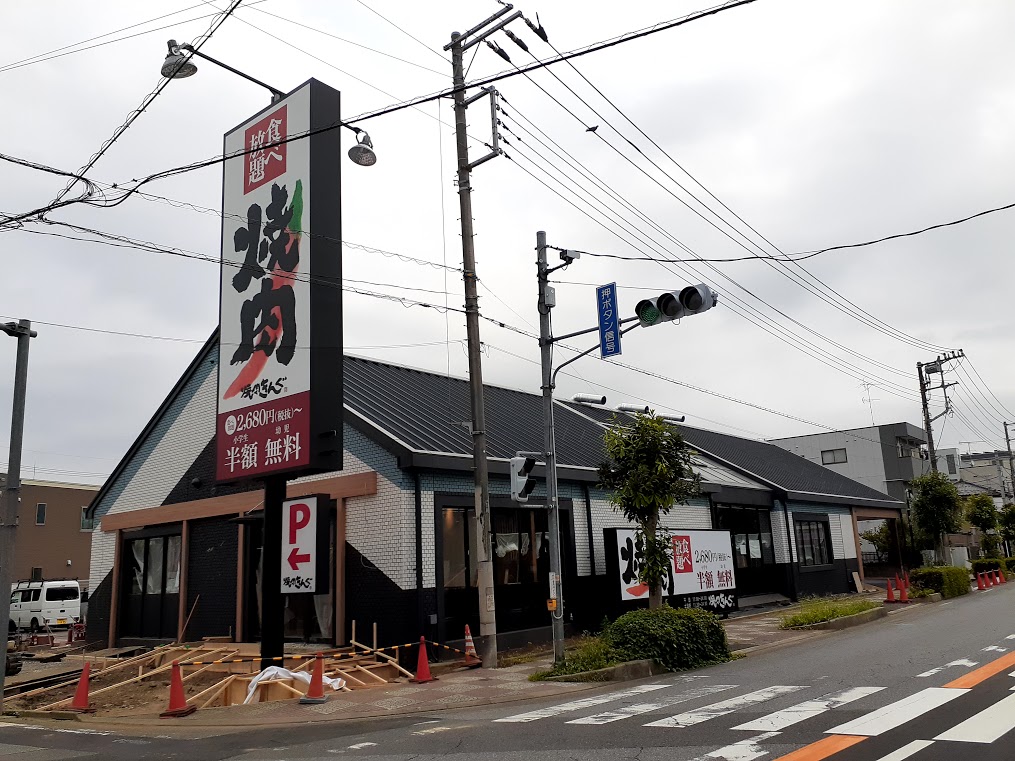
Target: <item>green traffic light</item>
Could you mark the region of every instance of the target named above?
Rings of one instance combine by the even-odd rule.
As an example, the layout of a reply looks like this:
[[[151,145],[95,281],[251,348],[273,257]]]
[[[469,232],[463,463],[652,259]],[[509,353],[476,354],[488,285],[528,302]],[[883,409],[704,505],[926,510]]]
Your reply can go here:
[[[642,300],[636,307],[636,316],[643,325],[654,325],[661,319],[662,314],[655,304],[650,300]]]

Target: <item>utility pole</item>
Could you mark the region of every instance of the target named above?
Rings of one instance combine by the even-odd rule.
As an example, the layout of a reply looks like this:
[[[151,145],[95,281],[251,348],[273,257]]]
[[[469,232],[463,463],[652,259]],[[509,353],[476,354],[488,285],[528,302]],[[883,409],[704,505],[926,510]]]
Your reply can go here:
[[[540,318],[541,387],[543,399],[545,463],[549,538],[551,615],[554,655],[554,663],[561,663],[564,659],[564,617],[561,578],[561,563],[558,502],[554,431],[552,365],[552,340],[550,310],[556,304],[553,290],[548,284],[548,269],[546,253],[546,235],[544,231],[537,231],[538,309]]]
[[[932,472],[938,472],[933,436],[932,423],[950,411],[950,402],[947,395],[947,388],[958,384],[956,382],[946,383],[943,378],[943,364],[964,357],[963,349],[939,355],[933,362],[923,363],[917,362],[917,368],[924,421]],[[945,410],[931,418],[929,411],[929,395],[931,390],[943,389],[945,402]],[[942,381],[940,386],[931,386],[928,376],[934,373],[942,375]]]
[[[485,668],[497,668],[497,636],[490,506],[486,427],[479,325],[478,282],[476,271],[470,174],[474,167],[498,155],[496,117],[493,126],[493,144],[491,152],[474,162],[469,162],[466,114],[469,103],[488,95],[495,99],[495,91],[487,90],[470,98],[465,96],[464,51],[522,15],[520,11],[491,27],[484,29],[490,23],[511,11],[512,5],[508,5],[463,34],[454,31],[444,50],[451,50],[453,67],[454,103],[463,260],[463,272],[471,402],[477,543],[478,553],[478,582],[480,631],[479,654]],[[495,114],[495,102],[491,109]]]
[[[928,451],[932,472],[937,472],[936,454],[933,439],[933,433],[929,411],[928,394],[928,385],[924,375],[924,363],[917,362],[917,367],[919,382],[923,416],[928,447]]]
[[[1008,458],[1009,468],[1009,473],[1011,480],[1013,495],[1013,502],[1015,502],[1015,456],[1013,456],[1009,431],[1009,423],[1005,420],[1004,425],[1006,445],[1006,450]]]
[[[2,505],[0,509],[0,622],[6,631],[9,625],[11,588],[13,577],[15,542],[20,496],[20,478],[30,339],[37,336],[28,319],[22,319],[17,323],[10,322],[0,325],[0,331],[18,339],[17,347],[9,458]],[[2,705],[5,674],[0,670],[0,705]],[[7,637],[6,632],[3,636],[5,658],[6,654]]]

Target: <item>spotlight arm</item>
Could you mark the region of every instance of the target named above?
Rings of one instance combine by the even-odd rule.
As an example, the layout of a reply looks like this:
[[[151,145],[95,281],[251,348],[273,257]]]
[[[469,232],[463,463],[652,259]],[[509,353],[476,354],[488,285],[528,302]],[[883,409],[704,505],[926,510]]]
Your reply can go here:
[[[277,89],[239,70],[204,53],[199,51],[190,44],[179,44],[178,49],[187,51],[193,55],[213,63],[249,81],[259,85],[270,91],[272,95],[272,103],[278,102],[284,97],[284,93]]]

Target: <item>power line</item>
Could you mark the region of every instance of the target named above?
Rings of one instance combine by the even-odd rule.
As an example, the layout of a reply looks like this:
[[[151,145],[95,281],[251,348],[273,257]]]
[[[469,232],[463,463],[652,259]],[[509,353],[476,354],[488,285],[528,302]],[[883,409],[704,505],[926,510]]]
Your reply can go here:
[[[633,210],[636,214],[650,225],[658,230],[665,236],[669,238],[686,250],[689,250],[685,245],[671,235],[667,231],[641,212],[623,197],[618,194],[593,175],[579,167],[575,167],[577,171],[581,172],[592,182],[617,200],[620,204]],[[517,166],[527,173],[531,177],[542,184],[557,195],[612,234],[638,250],[638,246],[633,244],[626,238],[602,223],[602,221],[593,216],[557,191],[556,189],[550,187],[524,167],[515,162]],[[865,379],[866,372],[856,368],[862,375],[856,375],[848,372],[837,366],[842,361],[837,357],[827,355],[833,364],[820,358],[816,357],[808,351],[800,346],[788,341],[783,336],[772,333],[778,338],[801,350],[806,354],[822,361],[837,370],[844,372],[851,377],[861,380]],[[575,190],[574,183],[569,181],[565,183],[549,174],[544,167],[537,163],[533,162],[533,166],[546,173],[557,183],[561,185],[566,191],[576,196],[580,197],[579,191]],[[744,307],[756,313],[760,319],[768,321],[773,328],[786,333],[795,341],[800,341],[804,340],[794,334],[790,333],[784,328],[776,323],[772,322],[766,317],[749,306],[745,304]],[[898,391],[892,391],[892,389],[885,389],[898,395],[900,391],[905,394],[907,399],[911,394],[915,399],[915,393],[909,389],[882,378],[877,378],[887,384],[894,387]],[[652,243],[644,239],[645,232],[635,229],[630,225],[624,230],[634,236],[651,247],[653,247]],[[748,315],[743,314],[734,308],[733,311],[753,323],[767,332],[772,332],[769,328],[762,325],[757,322]],[[807,346],[816,351],[827,353],[822,349],[807,341]],[[547,165],[554,166],[554,164],[536,151],[532,151],[538,155]],[[747,293],[771,308],[767,303],[760,299],[748,290],[741,287]],[[601,212],[609,218],[610,214],[616,215],[615,211]],[[584,203],[591,205],[593,204],[586,199],[582,199]],[[685,276],[692,277],[697,277],[693,274],[685,273]],[[614,224],[619,224],[613,219],[609,220]],[[907,375],[909,374],[902,371],[895,371]],[[736,285],[739,285],[727,277]],[[512,158],[509,154],[507,158]],[[588,191],[583,191],[587,195]],[[662,266],[666,267],[665,263]]]
[[[864,319],[860,314],[869,315],[850,301],[848,310],[837,302],[831,300],[823,294],[816,291],[808,284],[799,280],[797,276],[788,272],[782,264],[783,269],[778,268],[768,260],[768,257],[755,255],[747,245],[753,246],[764,253],[760,247],[682,184],[624,135],[608,120],[554,73],[550,70],[550,74],[584,105],[603,121],[642,157],[646,160],[657,170],[693,199],[720,222],[746,241],[747,244],[736,238],[682,198],[617,148],[598,131],[595,127],[591,126],[558,99],[536,82],[526,73],[526,78],[556,104],[562,108],[585,128],[586,132],[592,133],[622,158],[693,213],[732,241],[752,254],[750,258],[759,259],[791,281],[803,288],[819,299],[860,322],[897,339],[901,336],[906,336],[902,339],[909,343],[915,340],[927,346],[935,346],[918,339],[912,339],[893,327],[876,318]],[[689,250],[690,254],[716,272],[721,272],[694,252]],[[691,175],[666,154],[685,174]],[[762,236],[761,237],[778,251],[780,249]],[[820,283],[826,290],[830,290],[825,284]],[[837,294],[833,294],[839,299],[846,300]],[[704,188],[695,178],[691,177],[700,186]],[[626,114],[622,114],[630,121]],[[887,332],[882,328],[888,328]]]
[[[726,3],[670,21],[587,46],[581,49],[527,66],[466,83],[463,87],[470,89],[506,79],[527,71],[552,65],[561,61],[595,52],[692,22],[718,13],[751,3],[757,0],[732,0]],[[271,147],[307,138],[311,136],[396,112],[450,96],[454,93],[454,87],[397,103],[368,112],[316,129],[290,135],[284,139],[261,147]],[[123,195],[114,202],[104,205],[113,206],[121,204],[142,186],[151,182],[222,163],[229,159],[249,154],[254,149],[243,149],[159,172],[138,180],[132,180],[133,185],[124,191]],[[6,217],[0,221],[0,227],[42,215],[58,207],[89,200],[88,195],[82,198],[56,203],[24,213]]]
[[[844,346],[784,313],[720,270],[709,265],[709,269],[762,304],[804,330],[829,343],[836,347],[875,365],[900,375],[908,377],[910,373],[865,356]],[[630,209],[664,235],[690,254],[695,257],[697,261],[701,261],[701,257],[667,231],[660,225],[652,220],[596,177],[591,176],[591,172],[585,166],[574,160],[572,155],[564,151],[573,161],[563,160],[571,166],[583,174],[625,206]],[[533,137],[545,147],[560,158],[560,154],[555,151],[523,126],[519,125],[526,133]],[[530,146],[528,147],[545,162],[552,166],[552,162]],[[515,112],[538,130],[528,117],[512,107]],[[576,191],[570,186],[555,180],[573,194],[577,195]],[[558,144],[539,130],[540,134],[544,135],[559,148]],[[667,259],[668,263],[679,263],[674,259]],[[543,171],[539,164],[533,163]]]
[[[406,36],[413,40],[440,58],[447,63],[451,63],[448,59],[436,50],[425,43],[401,27],[361,0],[357,0],[358,3]]]
[[[779,261],[787,256],[770,240],[751,225],[719,198],[681,164],[636,123],[568,59],[567,64],[619,114],[673,164],[709,196],[759,238],[780,254],[780,258],[764,255],[747,258],[764,258]],[[846,313],[855,318],[857,311],[897,334],[899,339],[914,345],[923,344],[928,348],[939,349],[943,348],[909,335],[874,316],[840,294],[797,263],[796,268],[834,299],[847,305],[850,311]],[[633,148],[641,154],[675,183],[718,218],[723,219],[720,215],[659,167],[630,140],[620,133],[608,120],[607,124]],[[829,301],[825,295],[814,293],[806,284],[790,278],[822,300],[843,311],[835,302]],[[554,74],[561,83],[598,116],[604,118],[583,99]],[[559,55],[560,53],[545,35],[540,35],[551,49]],[[784,276],[789,277],[788,268],[780,262]],[[823,252],[815,252],[801,258],[808,258]],[[737,229],[725,220],[721,220],[732,229]],[[747,240],[747,236],[737,231]],[[760,250],[760,246],[750,241]]]
[[[959,363],[959,366],[967,365],[979,381],[982,387],[997,404],[997,407],[991,402],[991,407],[1000,414],[1000,419],[1004,420],[1015,417],[1001,402],[985,382],[968,357],[964,357],[964,361]],[[977,383],[970,378],[971,383],[975,384]]]
[[[200,20],[218,15],[218,11],[212,14],[206,14],[128,35],[93,45],[81,46],[100,39],[150,23],[201,7],[201,3],[192,6],[109,32],[23,59],[0,66],[0,74],[9,71],[85,51],[146,35],[158,31]],[[268,0],[252,0],[247,7],[262,3]]]
[[[244,8],[250,8],[258,12],[300,27],[374,53],[441,76],[446,76],[446,72],[441,72],[417,63],[339,36],[325,30],[298,22],[290,18],[248,5]]]

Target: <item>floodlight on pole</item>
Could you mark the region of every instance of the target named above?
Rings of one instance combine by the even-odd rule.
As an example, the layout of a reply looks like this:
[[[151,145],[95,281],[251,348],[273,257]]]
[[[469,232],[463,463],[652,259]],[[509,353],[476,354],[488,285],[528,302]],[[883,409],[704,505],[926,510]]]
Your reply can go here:
[[[649,414],[650,410],[649,405],[625,404],[617,405],[617,411],[641,414]]]
[[[606,395],[578,394],[572,395],[572,401],[577,403],[599,405],[606,405]]]

